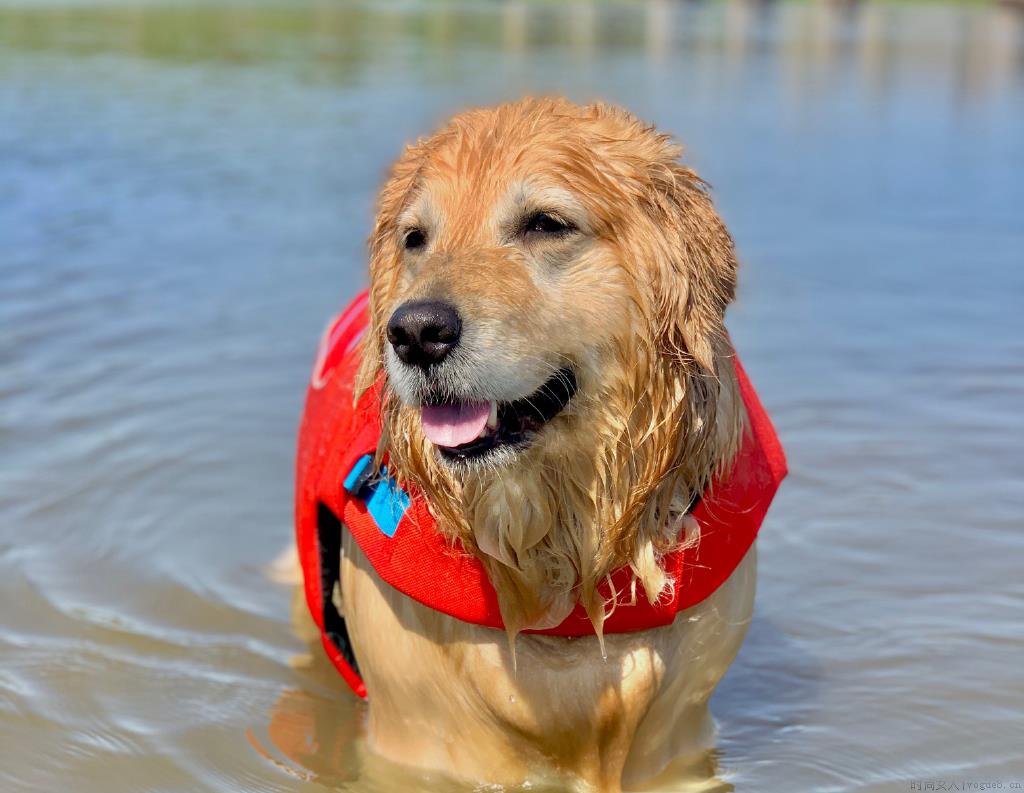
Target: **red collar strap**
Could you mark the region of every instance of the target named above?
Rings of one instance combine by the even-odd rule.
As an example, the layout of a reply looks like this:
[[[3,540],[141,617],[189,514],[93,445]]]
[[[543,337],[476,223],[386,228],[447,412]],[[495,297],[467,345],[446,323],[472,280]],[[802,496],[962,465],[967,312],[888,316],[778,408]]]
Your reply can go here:
[[[360,697],[366,694],[343,621],[330,598],[339,573],[341,523],[347,528],[380,577],[391,586],[424,605],[470,623],[503,630],[496,594],[477,558],[450,546],[437,530],[424,498],[415,492],[405,494],[388,476],[377,476],[370,463],[380,435],[379,387],[368,391],[353,408],[353,382],[358,363],[357,343],[367,324],[367,295],[363,293],[329,325],[320,346],[301,424],[297,462],[296,529],[307,603],[321,631],[325,650],[346,681]],[[734,363],[750,427],[729,475],[718,480],[692,512],[702,529],[698,546],[669,553],[662,562],[676,584],[672,596],[652,604],[640,593],[633,604],[619,603],[603,625],[605,633],[631,632],[669,625],[679,612],[705,600],[731,575],[754,541],[769,506],[787,470],[783,451],[770,421],[737,357]],[[540,633],[565,636],[589,635],[594,628],[579,604],[563,623]],[[611,576],[618,593],[629,592],[630,571],[623,567]]]

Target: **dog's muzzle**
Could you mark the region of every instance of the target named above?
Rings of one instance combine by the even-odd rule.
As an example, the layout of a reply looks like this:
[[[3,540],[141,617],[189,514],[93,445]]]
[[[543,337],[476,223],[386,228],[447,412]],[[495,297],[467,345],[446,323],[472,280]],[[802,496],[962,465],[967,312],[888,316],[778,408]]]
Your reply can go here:
[[[563,411],[577,392],[578,384],[575,372],[570,368],[563,368],[545,382],[538,390],[526,397],[508,402],[487,401],[479,402],[438,402],[421,407],[421,418],[423,430],[428,440],[435,444],[442,456],[451,460],[468,460],[482,457],[501,447],[523,448],[542,427]]]
[[[387,325],[387,338],[399,362],[417,383],[410,396],[419,407],[422,428],[427,439],[449,460],[468,460],[480,458],[500,448],[513,449],[525,447],[541,428],[565,409],[578,390],[577,378],[572,366],[559,369],[534,392],[518,399],[503,400],[486,398],[487,382],[472,383],[473,377],[459,376],[458,370],[476,368],[461,355],[451,355],[455,350],[462,354],[463,319],[453,304],[440,300],[414,300],[402,304],[394,311]],[[487,376],[477,371],[477,378]]]

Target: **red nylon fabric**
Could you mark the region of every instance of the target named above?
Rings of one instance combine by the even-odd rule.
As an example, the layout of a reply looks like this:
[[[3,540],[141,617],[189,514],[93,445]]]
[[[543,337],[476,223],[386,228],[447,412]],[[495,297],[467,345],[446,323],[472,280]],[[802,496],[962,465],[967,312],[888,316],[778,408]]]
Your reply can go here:
[[[381,532],[361,501],[349,496],[341,484],[360,456],[375,452],[380,431],[379,386],[369,391],[353,406],[353,378],[358,365],[357,342],[367,323],[367,295],[363,293],[329,325],[321,344],[300,429],[296,497],[296,532],[308,606],[323,634],[324,630],[323,598],[317,530],[318,505],[323,504],[344,523],[382,580],[419,602],[463,621],[503,630],[496,594],[478,560],[458,547],[452,549],[438,531],[423,496],[410,491],[411,504],[392,539]],[[635,602],[626,602],[630,592],[630,571],[623,567],[611,576],[619,599],[604,626],[605,634],[638,631],[669,625],[678,613],[706,599],[731,575],[753,543],[768,508],[787,470],[784,452],[769,419],[737,357],[735,363],[742,398],[747,409],[749,430],[728,476],[714,483],[692,513],[702,529],[698,546],[668,554],[662,562],[676,583],[673,594],[650,605],[639,586]],[[594,628],[579,604],[562,624],[539,633],[566,636],[590,635]],[[358,696],[365,696],[365,686],[325,633],[324,645],[333,663]]]

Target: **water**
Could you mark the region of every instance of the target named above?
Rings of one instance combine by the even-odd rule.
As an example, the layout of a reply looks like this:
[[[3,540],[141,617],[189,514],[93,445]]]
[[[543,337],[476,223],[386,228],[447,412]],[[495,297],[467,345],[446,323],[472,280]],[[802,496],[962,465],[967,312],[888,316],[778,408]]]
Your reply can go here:
[[[324,662],[290,663],[308,649],[290,628],[290,590],[267,580],[266,566],[289,542],[294,431],[321,323],[362,285],[373,193],[400,146],[463,106],[547,91],[617,100],[683,138],[690,161],[709,179],[743,256],[742,291],[729,325],[788,449],[792,472],[762,532],[758,608],[747,644],[714,699],[719,787],[748,791],[898,791],[929,780],[1024,783],[1024,621],[1024,418],[1024,12],[1004,5],[966,4],[710,2],[409,4],[118,2],[0,4],[0,791],[380,791],[459,788],[384,765],[361,747],[364,713]]]

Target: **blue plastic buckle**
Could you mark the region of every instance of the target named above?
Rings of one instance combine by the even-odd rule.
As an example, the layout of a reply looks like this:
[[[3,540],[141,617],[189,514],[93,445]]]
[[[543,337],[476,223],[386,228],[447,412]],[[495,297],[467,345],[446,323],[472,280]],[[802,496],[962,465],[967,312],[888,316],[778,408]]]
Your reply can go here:
[[[363,501],[368,511],[382,533],[388,537],[394,537],[400,522],[411,503],[408,494],[398,486],[396,480],[388,475],[386,466],[382,466],[378,475],[373,465],[373,455],[368,454],[359,458],[345,479],[343,485],[347,492]]]

